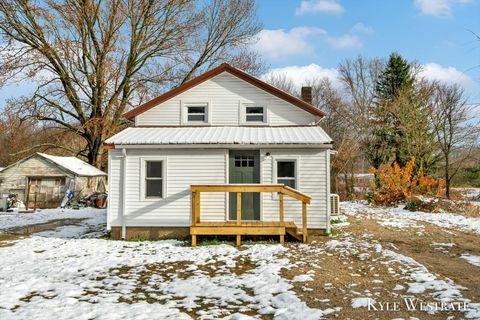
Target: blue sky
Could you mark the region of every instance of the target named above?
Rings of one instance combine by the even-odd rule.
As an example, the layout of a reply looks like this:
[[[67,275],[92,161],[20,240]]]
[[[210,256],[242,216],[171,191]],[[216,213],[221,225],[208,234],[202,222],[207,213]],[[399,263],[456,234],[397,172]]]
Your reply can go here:
[[[480,41],[476,41],[472,31],[480,35],[480,0],[311,0],[260,0],[258,4],[259,16],[264,25],[264,29],[260,34],[256,48],[275,72],[285,72],[300,85],[303,79],[320,76],[334,77],[339,62],[348,58],[353,58],[360,54],[369,57],[386,57],[393,51],[397,51],[410,61],[415,60],[424,66],[423,76],[427,78],[459,83],[464,86],[471,101],[480,103],[480,66],[480,49]]]
[[[369,57],[386,57],[393,51],[397,51],[410,61],[415,60],[424,66],[423,77],[450,82],[456,82],[464,86],[471,103],[480,103],[480,43],[470,31],[480,34],[480,0],[258,0],[258,15],[265,28],[260,33],[255,47],[274,72],[287,73],[299,87],[305,79],[323,77],[329,77],[334,81],[338,64],[344,59],[353,58],[360,54]],[[0,106],[8,97],[21,95],[26,87],[23,83],[21,86],[9,86],[0,90]]]

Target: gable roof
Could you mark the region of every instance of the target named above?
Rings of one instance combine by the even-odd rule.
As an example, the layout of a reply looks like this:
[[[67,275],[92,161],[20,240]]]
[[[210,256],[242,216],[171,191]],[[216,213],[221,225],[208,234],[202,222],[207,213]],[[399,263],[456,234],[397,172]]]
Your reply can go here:
[[[209,79],[224,72],[227,72],[253,85],[298,107],[316,116],[323,117],[327,114],[310,104],[281,90],[246,73],[226,63],[224,63],[219,66],[206,72],[199,76],[194,78],[171,90],[147,102],[123,114],[126,119],[131,119],[140,114],[165,101]]]
[[[39,156],[49,161],[78,176],[106,176],[106,173],[91,165],[75,157],[54,156],[52,155],[37,152],[10,165],[4,168],[0,171],[5,171],[10,168],[35,156]]]

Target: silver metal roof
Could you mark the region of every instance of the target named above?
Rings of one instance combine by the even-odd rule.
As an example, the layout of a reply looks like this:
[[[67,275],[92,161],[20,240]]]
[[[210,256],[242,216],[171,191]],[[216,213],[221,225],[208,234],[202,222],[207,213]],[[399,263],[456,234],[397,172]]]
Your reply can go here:
[[[259,144],[327,144],[332,143],[332,139],[328,136],[322,128],[318,126],[288,127],[213,127],[208,126],[204,127],[153,127],[149,128],[139,127],[132,127],[126,129],[106,140],[107,144],[122,145],[177,145],[182,144],[186,145],[193,144],[236,144],[240,145]]]

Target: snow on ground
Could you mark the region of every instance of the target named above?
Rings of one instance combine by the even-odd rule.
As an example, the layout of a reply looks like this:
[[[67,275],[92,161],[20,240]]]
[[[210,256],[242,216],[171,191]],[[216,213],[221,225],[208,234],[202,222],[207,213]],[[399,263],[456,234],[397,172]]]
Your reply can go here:
[[[32,223],[42,223],[52,219],[85,217],[81,224],[61,226],[53,230],[43,231],[24,239],[13,241],[14,245],[0,248],[0,319],[18,318],[23,319],[71,319],[72,315],[77,319],[122,319],[126,318],[145,319],[157,318],[168,319],[190,319],[193,313],[197,319],[217,318],[244,319],[252,318],[248,313],[271,315],[276,319],[319,319],[323,314],[322,310],[310,308],[295,295],[290,281],[281,277],[280,271],[290,266],[288,259],[277,257],[287,249],[280,245],[260,245],[244,246],[242,250],[226,245],[208,246],[192,248],[179,241],[131,242],[96,239],[95,225],[104,228],[105,210],[88,209],[76,210],[57,210],[43,210],[36,216],[3,217],[0,230]]]
[[[460,257],[466,260],[470,263],[476,266],[480,267],[480,256],[471,255],[467,254],[465,254]]]
[[[20,213],[16,212],[0,213],[0,230],[23,226],[43,223],[54,220],[65,219],[89,219],[91,224],[99,224],[106,223],[106,209],[84,208],[76,210],[74,209],[59,209],[46,209],[38,210],[33,213]]]
[[[476,198],[480,198],[480,188],[453,188],[453,190],[460,192],[465,198],[469,199]]]
[[[359,215],[364,214],[370,218],[378,220],[381,225],[399,228],[410,227],[415,226],[417,221],[427,222],[444,228],[458,229],[458,230],[480,234],[480,218],[466,217],[462,215],[453,213],[432,213],[416,211],[414,212],[403,209],[403,205],[389,208],[381,207],[374,207],[361,202],[342,202],[341,204],[342,212],[347,215]]]
[[[368,259],[375,262],[390,265],[389,270],[389,275],[396,278],[405,285],[397,284],[393,291],[402,291],[407,296],[410,294],[420,294],[428,296],[437,301],[445,303],[454,302],[466,302],[469,303],[469,308],[465,313],[465,317],[471,319],[478,319],[480,316],[480,304],[474,303],[470,303],[470,300],[463,297],[462,292],[468,289],[447,278],[441,278],[437,275],[430,272],[427,267],[410,257],[406,256],[384,247],[377,241],[365,235],[363,239],[356,238],[350,235],[347,235],[342,238],[328,241],[325,245],[328,249],[338,252],[345,255],[354,255],[363,260]],[[369,291],[366,297],[357,297],[352,299],[352,308],[368,307],[368,302],[375,303]],[[381,255],[383,260],[379,261],[372,257],[372,251]],[[398,271],[393,267],[397,265]]]

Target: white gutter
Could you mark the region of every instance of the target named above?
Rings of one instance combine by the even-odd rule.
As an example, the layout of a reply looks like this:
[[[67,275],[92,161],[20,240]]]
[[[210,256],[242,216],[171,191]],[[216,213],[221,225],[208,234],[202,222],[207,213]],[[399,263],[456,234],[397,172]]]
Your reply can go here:
[[[126,198],[127,194],[126,190],[127,184],[127,178],[126,180],[127,174],[126,175],[127,167],[127,151],[124,147],[122,150],[123,159],[122,182],[122,200],[121,221],[121,239],[124,240],[126,239]]]

